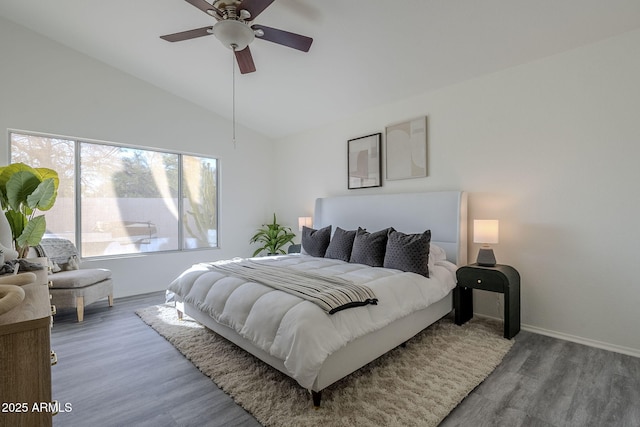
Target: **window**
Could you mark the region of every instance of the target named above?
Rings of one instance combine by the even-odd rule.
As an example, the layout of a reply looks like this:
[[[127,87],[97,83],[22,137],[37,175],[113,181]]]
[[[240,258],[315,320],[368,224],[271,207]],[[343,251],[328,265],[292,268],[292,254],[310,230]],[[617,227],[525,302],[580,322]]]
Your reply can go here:
[[[75,143],[69,140],[49,137],[39,137],[14,133],[10,134],[11,163],[21,162],[33,167],[45,167],[53,169],[58,173],[59,179],[58,195],[53,208],[45,213],[48,235],[55,229],[55,235],[75,242],[76,211],[75,206],[75,173],[74,169],[75,155]]]
[[[89,257],[217,247],[217,159],[178,153],[69,139],[12,132],[10,136],[11,161],[24,163],[37,167],[48,167],[57,171],[60,178],[58,198],[53,208],[46,213],[47,237],[63,237],[75,242],[83,257]]]
[[[184,196],[183,204],[185,215],[182,223],[184,239],[183,244],[185,248],[203,248],[217,246],[217,184],[216,161],[212,159],[182,155],[183,169],[182,179]]]

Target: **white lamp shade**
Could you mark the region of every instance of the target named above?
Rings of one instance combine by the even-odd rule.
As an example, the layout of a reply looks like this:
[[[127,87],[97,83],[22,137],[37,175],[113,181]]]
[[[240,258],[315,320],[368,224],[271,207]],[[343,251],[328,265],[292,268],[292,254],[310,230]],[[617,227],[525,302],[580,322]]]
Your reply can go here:
[[[298,220],[299,227],[299,231],[302,231],[304,225],[305,226],[311,229],[312,225],[312,217],[299,217]]]
[[[499,242],[499,220],[474,220],[474,238],[473,236],[474,243],[495,244]]]
[[[224,20],[216,23],[213,27],[212,33],[221,41],[224,46],[240,51],[244,49],[253,41],[255,36],[253,30],[247,25],[239,21],[233,20]]]

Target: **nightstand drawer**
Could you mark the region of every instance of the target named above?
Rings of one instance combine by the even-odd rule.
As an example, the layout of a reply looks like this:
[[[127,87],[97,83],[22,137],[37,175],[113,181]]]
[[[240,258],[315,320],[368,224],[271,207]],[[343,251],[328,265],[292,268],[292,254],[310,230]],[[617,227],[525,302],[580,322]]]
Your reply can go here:
[[[458,270],[457,274],[458,286],[497,292],[504,293],[507,282],[500,277],[500,274],[496,274],[496,271],[490,270],[484,271],[478,268],[467,268],[463,267]]]

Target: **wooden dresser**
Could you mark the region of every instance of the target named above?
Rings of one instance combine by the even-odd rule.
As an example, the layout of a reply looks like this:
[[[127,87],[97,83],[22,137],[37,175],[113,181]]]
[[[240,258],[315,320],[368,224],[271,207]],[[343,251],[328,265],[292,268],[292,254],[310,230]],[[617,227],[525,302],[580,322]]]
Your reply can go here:
[[[49,289],[46,280],[46,271],[42,282],[40,274],[37,283],[24,285],[25,297],[21,305],[0,316],[0,427],[37,426],[51,426],[53,415],[57,408],[52,402],[51,367],[56,358],[50,347],[50,333],[53,308],[50,303]]]

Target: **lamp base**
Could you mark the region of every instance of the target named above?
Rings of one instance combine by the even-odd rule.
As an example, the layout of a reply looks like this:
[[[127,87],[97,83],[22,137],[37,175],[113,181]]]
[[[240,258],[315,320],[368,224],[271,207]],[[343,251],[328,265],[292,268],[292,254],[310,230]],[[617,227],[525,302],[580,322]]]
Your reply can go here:
[[[478,253],[477,262],[478,265],[483,266],[494,267],[496,264],[496,259],[492,248],[480,248]]]

